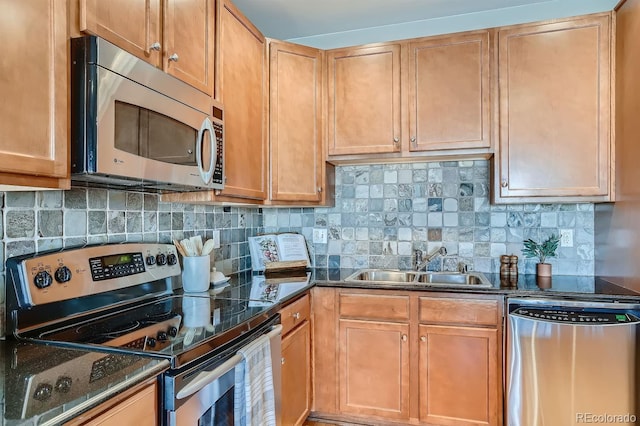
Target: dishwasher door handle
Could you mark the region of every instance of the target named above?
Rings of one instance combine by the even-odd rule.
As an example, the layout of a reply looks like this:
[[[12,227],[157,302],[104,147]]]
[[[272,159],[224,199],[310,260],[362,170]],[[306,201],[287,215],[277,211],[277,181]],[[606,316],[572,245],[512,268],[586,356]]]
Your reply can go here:
[[[204,371],[200,373],[176,394],[176,399],[183,399],[192,395],[218,379],[233,369],[244,360],[243,356],[239,354],[236,354],[211,371]],[[277,335],[281,334],[282,328],[282,324],[276,324],[266,335],[270,340]]]

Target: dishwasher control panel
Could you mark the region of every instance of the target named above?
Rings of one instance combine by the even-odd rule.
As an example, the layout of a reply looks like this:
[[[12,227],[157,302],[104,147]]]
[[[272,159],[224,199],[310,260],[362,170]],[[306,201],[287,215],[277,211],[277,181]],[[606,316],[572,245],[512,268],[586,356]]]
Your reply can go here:
[[[600,324],[628,324],[640,321],[638,318],[631,314],[620,311],[590,310],[555,309],[531,307],[519,307],[509,314],[538,320],[565,323]]]

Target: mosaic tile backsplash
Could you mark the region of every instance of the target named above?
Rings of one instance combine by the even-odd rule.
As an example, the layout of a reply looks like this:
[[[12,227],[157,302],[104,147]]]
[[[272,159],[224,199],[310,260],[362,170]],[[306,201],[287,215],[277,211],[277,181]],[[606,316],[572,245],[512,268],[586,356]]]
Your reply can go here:
[[[573,247],[558,247],[557,257],[549,260],[553,265],[553,274],[594,276],[594,207],[593,203],[577,204],[546,204],[490,205],[489,161],[474,161],[345,166],[336,167],[336,200],[334,208],[272,209],[264,211],[265,232],[295,231],[303,233],[311,243],[314,228],[325,228],[328,234],[328,244],[309,244],[316,267],[375,268],[411,269],[414,249],[430,253],[442,246],[447,247],[448,255],[443,258],[435,258],[428,266],[429,270],[457,270],[461,262],[476,271],[499,273],[500,254],[516,254],[519,258],[519,272],[535,273],[536,259],[525,259],[521,252],[524,239],[544,240],[552,233],[559,234],[561,229],[573,229]]]
[[[175,239],[199,235],[206,239],[211,238],[214,229],[221,230],[221,248],[214,250],[214,265],[225,274],[251,269],[247,238],[257,234],[262,228],[262,210],[233,207],[208,206],[161,202],[158,195],[98,189],[77,188],[67,191],[19,192],[0,192],[1,213],[0,232],[3,236],[0,248],[0,258],[4,260],[0,266],[1,297],[4,301],[4,266],[7,258],[17,255],[88,244],[94,244],[144,241],[170,243]]]

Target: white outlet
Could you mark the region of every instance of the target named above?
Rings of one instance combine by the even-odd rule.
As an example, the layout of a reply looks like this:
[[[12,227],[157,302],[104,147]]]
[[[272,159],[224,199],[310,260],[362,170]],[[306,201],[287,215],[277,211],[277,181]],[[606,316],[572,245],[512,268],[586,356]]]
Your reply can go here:
[[[314,228],[313,231],[313,243],[316,244],[326,244],[327,242],[327,230],[322,228]]]
[[[220,230],[213,230],[213,233],[212,238],[214,242],[214,248],[220,248]]]
[[[563,247],[573,247],[574,243],[573,242],[573,230],[569,229],[563,229],[561,230],[560,231],[560,246]]]

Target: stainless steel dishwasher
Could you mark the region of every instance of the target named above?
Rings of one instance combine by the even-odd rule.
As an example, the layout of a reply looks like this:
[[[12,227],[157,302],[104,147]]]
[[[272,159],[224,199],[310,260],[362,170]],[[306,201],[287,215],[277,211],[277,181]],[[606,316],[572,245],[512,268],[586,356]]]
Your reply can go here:
[[[582,301],[519,298],[508,300],[506,378],[507,382],[505,412],[508,426],[561,426],[595,423],[601,424],[634,425],[640,417],[638,382],[638,353],[640,317],[640,304],[588,302]]]

